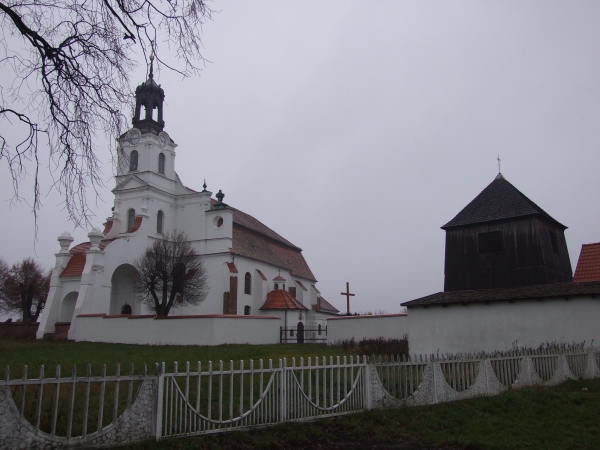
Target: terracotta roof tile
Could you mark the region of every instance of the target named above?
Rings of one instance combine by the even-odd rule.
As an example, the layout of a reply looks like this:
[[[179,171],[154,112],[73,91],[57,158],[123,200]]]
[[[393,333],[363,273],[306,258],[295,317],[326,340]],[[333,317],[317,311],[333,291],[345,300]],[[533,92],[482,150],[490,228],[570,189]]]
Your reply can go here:
[[[314,290],[319,294],[320,294],[320,291],[316,287],[315,285],[311,285]]]
[[[275,290],[277,291],[272,291],[267,294],[267,299],[261,308],[258,309],[262,310],[282,309],[303,310],[308,310],[308,308],[299,302],[286,291],[284,290]]]
[[[572,282],[564,283],[505,288],[499,288],[459,291],[441,292],[400,304],[407,307],[432,305],[472,303],[523,300],[534,300],[548,298],[567,298],[572,296],[585,295],[600,295],[600,281],[595,281],[591,282],[582,282],[576,283]]]
[[[275,281],[285,281],[287,280],[283,277],[279,275],[277,276],[272,280]]]
[[[300,286],[302,290],[307,291],[307,289],[303,284],[302,282],[298,280],[294,280],[294,282]]]
[[[573,280],[575,282],[600,281],[600,243],[593,243],[591,244],[584,244],[582,247]]]
[[[267,279],[265,275],[258,269],[256,269],[256,270],[263,281],[267,281]]]
[[[109,219],[104,225],[105,225],[104,232],[103,230],[103,235],[107,235],[110,231],[112,229],[113,223],[113,219]]]
[[[311,280],[316,281],[314,276],[307,264],[299,248],[295,247],[293,248],[275,241],[255,232],[249,230],[234,223],[233,228],[233,242],[232,253],[260,261],[289,270],[293,275]]]
[[[71,248],[70,251],[73,255],[70,259],[65,268],[61,273],[59,277],[79,276],[82,274],[86,261],[86,253],[91,247],[91,242],[83,242]],[[101,241],[100,248],[102,250],[110,243],[117,239],[106,239]]]
[[[238,269],[237,268],[233,262],[226,262],[226,263],[228,267],[230,272],[233,273],[238,273]]]
[[[332,305],[322,297],[319,296],[317,300],[319,302],[317,303],[318,309],[316,310],[320,311],[336,313],[336,314],[340,312],[339,310]]]
[[[233,223],[260,234],[268,238],[301,251],[301,249],[293,244],[271,229],[252,216],[234,208],[228,205],[225,206],[233,212]],[[211,199],[211,207],[213,207],[218,201],[212,198]]]
[[[136,216],[132,229],[127,232],[132,233],[133,233],[137,231],[140,227],[142,223],[143,217],[144,216]]]

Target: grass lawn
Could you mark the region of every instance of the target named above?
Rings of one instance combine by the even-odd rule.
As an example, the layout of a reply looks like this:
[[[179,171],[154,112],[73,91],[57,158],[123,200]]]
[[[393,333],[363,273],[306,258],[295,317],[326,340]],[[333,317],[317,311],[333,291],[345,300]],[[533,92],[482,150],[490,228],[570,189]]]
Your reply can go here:
[[[148,364],[148,370],[153,372],[155,363],[166,362],[166,371],[172,371],[174,362],[178,362],[180,372],[185,366],[185,362],[189,361],[192,369],[196,369],[198,361],[206,362],[223,360],[227,368],[230,360],[234,362],[263,359],[267,365],[269,359],[273,359],[273,364],[277,367],[279,358],[305,357],[342,356],[347,354],[339,347],[320,344],[252,345],[194,346],[152,346],[96,343],[13,340],[0,340],[0,366],[3,372],[6,365],[10,366],[11,378],[20,378],[24,365],[28,365],[29,378],[37,378],[40,365],[45,365],[45,375],[53,378],[56,365],[60,364],[63,376],[69,376],[73,364],[77,365],[78,373],[84,374],[85,365],[91,364],[93,373],[99,375],[102,364],[107,364],[107,374],[114,374],[117,362],[121,364],[121,372],[128,371],[130,362],[134,364],[136,373],[140,373],[144,363]]]
[[[431,406],[391,410],[378,410],[308,423],[291,423],[268,428],[183,439],[166,440],[126,447],[133,450],[220,449],[347,449],[460,449],[464,450],[485,449],[600,449],[600,380],[587,381],[569,382],[555,388],[531,388],[507,392],[499,396],[460,401]]]

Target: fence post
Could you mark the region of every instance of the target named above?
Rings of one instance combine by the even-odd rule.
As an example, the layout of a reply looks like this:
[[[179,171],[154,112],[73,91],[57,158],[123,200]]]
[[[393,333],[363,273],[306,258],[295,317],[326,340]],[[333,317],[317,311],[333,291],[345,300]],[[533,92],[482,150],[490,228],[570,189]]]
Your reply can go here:
[[[157,386],[156,417],[155,438],[158,442],[162,435],[162,427],[163,405],[164,379],[165,368],[165,364],[163,361],[160,366],[160,370],[157,370],[157,381],[158,385]]]
[[[287,394],[286,389],[287,367],[287,358],[283,358],[283,360],[280,359],[279,364],[281,372],[280,391],[280,421],[285,422],[287,418]]]
[[[371,374],[371,370],[372,364],[370,364],[368,360],[366,355],[363,355],[364,385],[364,394],[365,404],[364,406],[366,410],[372,410],[372,391]]]
[[[432,355],[431,361],[432,379],[433,387],[432,391],[433,397],[433,404],[437,404],[438,402],[437,393],[436,372],[436,358]]]

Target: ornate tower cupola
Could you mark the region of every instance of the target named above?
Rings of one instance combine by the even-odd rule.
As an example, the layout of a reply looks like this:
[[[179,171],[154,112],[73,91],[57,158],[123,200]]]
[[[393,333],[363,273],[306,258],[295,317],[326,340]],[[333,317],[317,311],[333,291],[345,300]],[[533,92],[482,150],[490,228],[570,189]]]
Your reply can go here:
[[[152,132],[157,134],[163,130],[165,124],[163,118],[163,112],[164,90],[153,80],[153,64],[154,56],[151,54],[150,59],[151,61],[149,75],[147,80],[136,88],[136,102],[135,113],[132,122],[133,126],[139,129],[143,133]],[[141,111],[143,105],[145,112],[143,119],[141,116]],[[157,109],[157,118],[154,117],[154,110]]]

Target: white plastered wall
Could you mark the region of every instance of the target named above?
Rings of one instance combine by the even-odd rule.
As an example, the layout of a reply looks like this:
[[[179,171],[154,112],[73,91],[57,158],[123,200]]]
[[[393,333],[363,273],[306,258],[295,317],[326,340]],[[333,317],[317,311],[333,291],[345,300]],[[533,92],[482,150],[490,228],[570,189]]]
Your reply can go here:
[[[248,317],[194,317],[159,319],[149,318],[128,318],[78,317],[79,329],[76,341],[119,343],[149,345],[197,345],[246,344],[274,344],[279,342],[279,335],[280,319],[272,316]]]
[[[553,299],[506,302],[474,303],[463,306],[459,304],[446,306],[413,307],[408,310],[408,322],[409,348],[411,353],[429,354],[434,353],[464,353],[486,351],[506,350],[515,346],[536,347],[547,342],[566,343],[584,343],[588,346],[598,334],[600,315],[600,300],[584,296],[568,299]]]
[[[405,315],[368,315],[364,316],[354,316],[330,318],[327,321],[327,343],[332,344],[344,340],[354,338],[356,342],[365,339],[375,339],[379,338],[392,339],[402,339],[408,332],[408,317]]]

